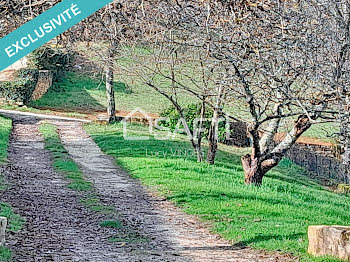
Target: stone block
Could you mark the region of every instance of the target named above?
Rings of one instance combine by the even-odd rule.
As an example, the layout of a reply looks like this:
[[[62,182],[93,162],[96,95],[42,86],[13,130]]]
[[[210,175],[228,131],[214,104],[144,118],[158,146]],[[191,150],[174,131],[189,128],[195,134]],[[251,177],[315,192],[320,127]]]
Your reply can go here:
[[[308,236],[309,242],[308,251],[310,255],[317,256],[332,256],[341,259],[345,260],[350,261],[350,226],[328,226],[321,225],[317,226],[310,226],[308,230]]]

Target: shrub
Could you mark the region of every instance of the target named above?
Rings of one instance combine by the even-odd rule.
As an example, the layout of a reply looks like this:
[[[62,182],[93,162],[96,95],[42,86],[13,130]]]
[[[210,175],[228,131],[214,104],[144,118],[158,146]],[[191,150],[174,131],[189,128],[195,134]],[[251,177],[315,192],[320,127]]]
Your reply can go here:
[[[56,82],[62,79],[67,71],[71,68],[73,59],[73,55],[69,52],[63,49],[48,47],[50,46],[44,46],[39,48],[32,52],[29,58],[30,67],[40,70],[50,70],[53,75],[53,81]]]
[[[25,103],[29,102],[36,85],[38,78],[38,70],[34,69],[22,69],[17,72],[17,78],[13,81],[8,81],[0,82],[0,97],[7,99],[5,100],[10,100],[21,101]]]
[[[169,121],[160,121],[160,125],[165,127],[169,127],[173,131],[174,131],[178,122],[180,118],[178,111],[173,107],[169,107],[161,113],[161,117],[165,117],[169,118]],[[200,117],[201,105],[200,103],[196,104],[191,104],[187,106],[184,110],[185,119],[189,126],[189,127],[193,133],[193,126],[195,119]],[[219,138],[219,142],[225,142],[226,133],[225,122],[220,121],[219,126],[219,133],[218,131]],[[210,125],[211,125],[211,121],[205,121],[203,125],[205,129],[203,133],[203,138],[208,138]],[[210,119],[213,117],[213,110],[210,108],[206,108],[205,118]],[[180,128],[183,128],[182,124]]]

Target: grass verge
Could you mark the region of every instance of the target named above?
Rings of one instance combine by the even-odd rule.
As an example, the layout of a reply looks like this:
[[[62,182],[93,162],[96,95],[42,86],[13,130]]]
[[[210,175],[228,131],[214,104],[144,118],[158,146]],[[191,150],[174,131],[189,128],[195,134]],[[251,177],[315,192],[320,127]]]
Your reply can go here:
[[[7,152],[9,140],[10,135],[12,127],[12,121],[9,119],[0,116],[0,165],[6,163],[7,159]],[[20,231],[23,226],[24,222],[23,218],[17,214],[15,214],[11,206],[7,203],[0,202],[0,216],[8,218],[8,225],[6,231],[14,233]],[[6,247],[0,247],[0,261],[7,261],[11,259],[11,255],[12,253],[10,249]],[[7,189],[5,178],[4,178],[0,172],[0,192]]]
[[[0,203],[0,216],[5,217],[7,218],[8,222],[8,224],[6,230],[8,232],[15,233],[19,232],[22,228],[25,222],[25,220],[19,215],[15,213],[14,213],[13,209],[10,204],[4,203]],[[11,249],[6,247],[0,247],[0,261],[8,261],[11,259],[12,253]]]
[[[307,226],[324,224],[328,225],[337,224],[346,225],[350,224],[350,197],[329,191],[304,175],[304,170],[286,160],[282,161],[280,165],[269,172],[264,180],[264,184],[259,188],[246,186],[243,182],[243,174],[240,157],[247,149],[235,149],[226,147],[218,153],[217,163],[212,167],[204,163],[197,163],[193,155],[186,153],[190,148],[189,143],[179,140],[169,140],[163,141],[152,139],[142,141],[124,140],[121,124],[106,126],[90,124],[84,127],[104,152],[115,157],[117,163],[125,168],[134,177],[139,179],[145,184],[159,192],[182,208],[186,213],[196,215],[201,219],[210,223],[213,231],[235,244],[246,245],[258,249],[291,253],[296,256],[300,256],[302,261],[339,261],[335,259],[326,258],[318,259],[307,256]],[[148,135],[148,128],[140,126],[133,126],[127,135]]]
[[[11,133],[12,125],[12,121],[9,119],[2,117],[0,117],[0,164],[2,164],[6,162],[7,158],[7,151],[10,133]]]
[[[113,216],[115,212],[114,207],[103,204],[100,199],[96,194],[94,189],[92,183],[87,180],[77,164],[72,160],[69,154],[66,150],[62,144],[57,131],[57,126],[50,124],[44,123],[40,125],[40,131],[43,135],[45,139],[45,145],[46,149],[52,153],[53,159],[53,165],[56,170],[61,173],[64,174],[64,178],[69,181],[67,187],[73,190],[78,191],[83,193],[81,196],[80,201],[84,206],[88,208],[94,212],[109,216]],[[114,219],[113,224],[111,221],[107,221],[101,222],[100,226],[114,228],[112,225],[116,225],[118,221]]]
[[[8,219],[8,225],[6,229],[7,232],[15,233],[19,232],[22,228],[25,222],[23,218],[19,215],[15,213],[14,213],[13,209],[9,204],[5,203],[0,203],[0,216],[5,217]],[[10,248],[4,247],[0,247],[0,261],[8,261],[10,260],[12,256],[12,252]]]
[[[65,179],[69,180],[67,187],[73,190],[80,191],[93,191],[92,183],[86,180],[83,174],[76,163],[71,159],[68,153],[63,146],[60,140],[59,136],[57,132],[57,127],[51,124],[40,124],[40,131],[43,135],[45,139],[45,148],[51,152],[53,157],[53,165],[56,170],[64,174]]]

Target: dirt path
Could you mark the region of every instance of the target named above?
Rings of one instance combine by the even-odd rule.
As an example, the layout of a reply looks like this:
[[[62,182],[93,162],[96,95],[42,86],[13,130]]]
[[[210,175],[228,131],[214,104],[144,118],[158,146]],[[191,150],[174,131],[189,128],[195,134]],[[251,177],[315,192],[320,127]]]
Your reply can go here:
[[[14,127],[9,150],[9,157],[10,165],[6,166],[3,171],[8,183],[8,189],[5,194],[1,196],[2,201],[8,202],[14,207],[15,211],[27,220],[24,229],[14,236],[10,235],[8,239],[9,247],[13,249],[14,255],[14,261],[30,262],[35,261],[98,261],[102,262],[117,261],[114,257],[127,258],[126,250],[116,248],[100,237],[105,235],[104,229],[95,226],[102,219],[81,205],[77,193],[65,187],[66,182],[51,167],[51,156],[44,148],[43,138],[39,134],[37,120],[32,118],[22,118],[14,120]]]
[[[104,154],[82,129],[81,123],[60,121],[51,122],[57,125],[62,141],[74,160],[79,164],[85,174],[94,184],[97,193],[103,202],[115,207],[117,213],[113,218],[121,221],[127,232],[122,233],[135,236],[135,243],[123,244],[109,242],[107,238],[113,234],[110,229],[105,229],[99,226],[100,222],[110,217],[90,211],[79,202],[80,194],[65,187],[67,182],[51,166],[51,156],[44,148],[43,139],[38,130],[39,120],[32,117],[15,116],[14,127],[9,150],[10,165],[1,168],[8,182],[9,188],[1,197],[2,201],[8,202],[27,220],[24,229],[18,234],[8,236],[8,246],[14,250],[14,261],[60,261],[102,262],[117,261],[244,261],[293,261],[288,257],[275,254],[267,254],[246,248],[232,246],[227,242],[209,233],[208,229],[191,216],[184,214],[170,203],[150,194],[144,187],[115,165],[113,160]]]

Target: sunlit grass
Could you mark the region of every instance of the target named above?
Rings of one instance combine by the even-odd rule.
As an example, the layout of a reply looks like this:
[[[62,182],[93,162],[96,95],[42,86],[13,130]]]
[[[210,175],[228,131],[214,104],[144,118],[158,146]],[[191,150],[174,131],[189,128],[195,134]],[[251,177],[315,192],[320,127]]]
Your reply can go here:
[[[64,80],[55,84],[55,87],[49,89],[49,91],[41,98],[30,103],[30,106],[40,108],[49,108],[71,112],[71,111],[84,112],[105,111],[107,103],[105,87],[104,83],[99,79],[94,79],[89,76],[80,76],[75,73],[69,73]],[[132,77],[123,76],[121,79],[117,78],[114,85],[117,110],[133,111],[136,108],[140,108],[147,112],[160,113],[172,104],[160,94],[137,81]],[[191,98],[187,95],[183,95],[185,103],[191,103]]]
[[[7,149],[12,126],[12,122],[11,120],[0,116],[0,164],[3,164],[7,159]]]
[[[4,247],[0,247],[0,261],[9,261],[11,259],[12,253],[11,249]]]
[[[302,257],[302,261],[332,261],[312,259],[306,255],[307,247],[307,228],[311,225],[331,225],[335,224],[350,225],[350,197],[329,191],[314,181],[303,175],[303,169],[286,160],[267,174],[263,184],[260,188],[246,186],[243,181],[243,174],[240,157],[247,149],[231,149],[225,146],[225,151],[219,151],[216,165],[212,166],[202,163],[197,163],[194,156],[187,153],[173,154],[175,149],[186,152],[191,149],[190,144],[178,139],[174,141],[160,141],[152,138],[142,141],[124,140],[121,125],[106,126],[96,125],[87,125],[86,128],[103,151],[115,157],[118,164],[124,167],[134,177],[139,179],[145,184],[159,192],[182,208],[187,213],[196,215],[205,221],[210,222],[213,231],[236,244],[246,245],[259,249],[287,252]],[[128,134],[147,135],[148,129],[140,126],[132,126]]]

